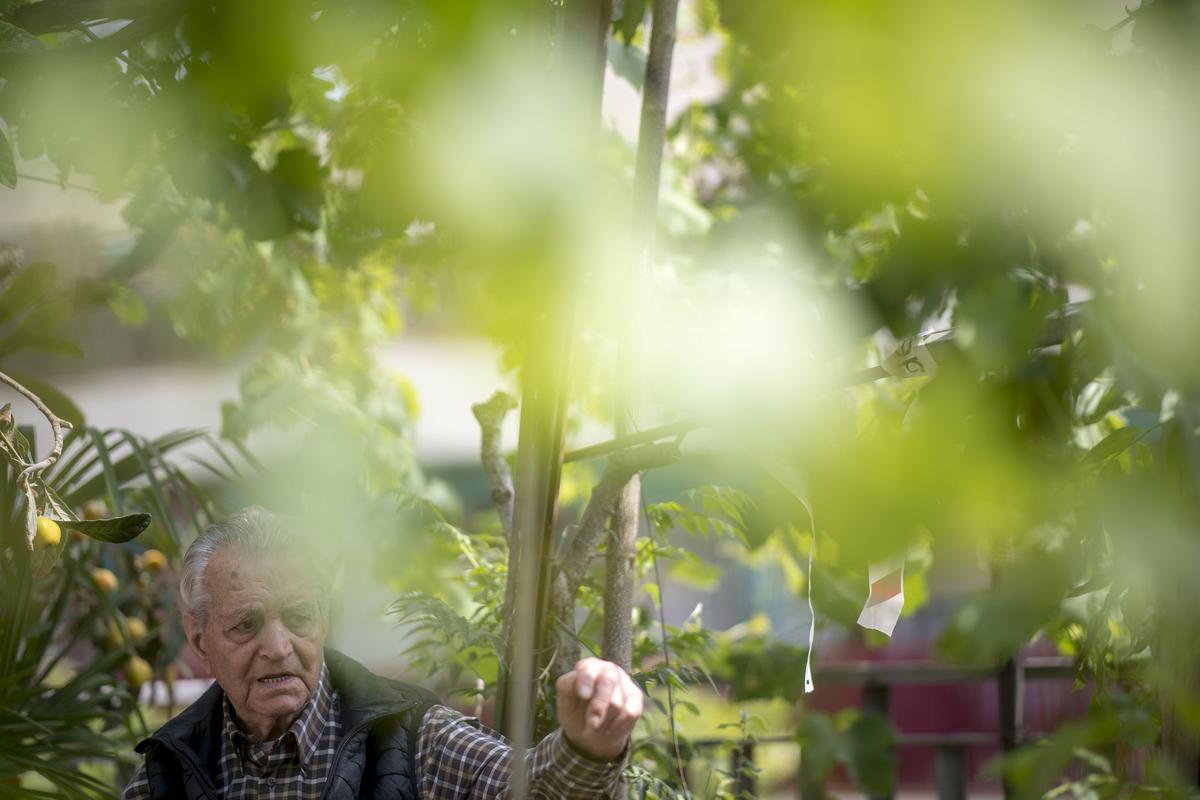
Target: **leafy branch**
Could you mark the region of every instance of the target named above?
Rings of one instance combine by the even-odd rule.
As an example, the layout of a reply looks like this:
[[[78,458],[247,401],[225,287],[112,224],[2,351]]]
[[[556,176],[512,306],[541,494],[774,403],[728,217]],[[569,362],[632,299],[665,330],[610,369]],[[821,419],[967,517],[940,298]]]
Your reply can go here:
[[[28,399],[49,422],[53,438],[53,445],[46,458],[39,461],[27,461],[24,456],[33,457],[29,454],[22,454],[17,445],[10,441],[7,429],[3,437],[5,453],[16,466],[22,467],[16,478],[17,487],[24,495],[27,501],[26,520],[26,546],[29,551],[33,551],[36,528],[37,509],[30,480],[54,464],[61,454],[63,445],[63,431],[73,427],[70,422],[57,416],[39,396],[5,373],[0,372],[0,380]],[[11,411],[7,407],[4,413],[8,415],[5,426],[7,428],[12,425]]]

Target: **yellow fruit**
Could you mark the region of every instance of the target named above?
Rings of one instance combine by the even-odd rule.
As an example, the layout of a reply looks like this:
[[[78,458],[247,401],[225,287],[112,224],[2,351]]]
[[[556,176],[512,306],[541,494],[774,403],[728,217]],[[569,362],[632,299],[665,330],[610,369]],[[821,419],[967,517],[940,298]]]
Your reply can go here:
[[[152,678],[152,669],[150,664],[144,659],[139,656],[134,655],[126,662],[125,669],[126,678],[131,686],[135,691]]]
[[[38,516],[36,524],[35,542],[35,546],[42,547],[51,547],[56,546],[60,543],[62,534],[61,529],[57,522],[47,517]]]
[[[105,593],[110,593],[115,591],[119,584],[117,577],[112,571],[104,568],[95,568],[90,573],[93,582],[99,590]]]
[[[105,646],[110,649],[114,649],[121,646],[123,642],[123,638],[115,621],[111,620],[108,624],[107,630],[104,642]]]
[[[131,617],[126,620],[126,625],[131,639],[139,639],[147,634],[148,630],[146,624],[139,618],[135,617]]]
[[[155,549],[147,549],[139,558],[140,567],[145,570],[153,572],[162,570],[166,568],[168,564],[166,556],[162,552]]]
[[[94,520],[104,518],[107,513],[107,509],[103,501],[97,500],[91,500],[83,503],[82,510],[84,519],[89,520]]]

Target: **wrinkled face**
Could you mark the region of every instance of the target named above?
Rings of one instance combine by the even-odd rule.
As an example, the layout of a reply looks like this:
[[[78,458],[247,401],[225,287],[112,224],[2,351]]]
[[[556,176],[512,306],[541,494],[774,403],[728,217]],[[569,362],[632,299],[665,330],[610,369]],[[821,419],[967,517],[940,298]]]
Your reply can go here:
[[[184,614],[189,642],[227,695],[244,730],[264,741],[282,736],[316,689],[323,661],[323,646],[326,628],[312,580],[297,558],[249,557],[232,547],[219,547],[210,560],[203,579],[210,599],[207,622],[201,627],[190,615]]]

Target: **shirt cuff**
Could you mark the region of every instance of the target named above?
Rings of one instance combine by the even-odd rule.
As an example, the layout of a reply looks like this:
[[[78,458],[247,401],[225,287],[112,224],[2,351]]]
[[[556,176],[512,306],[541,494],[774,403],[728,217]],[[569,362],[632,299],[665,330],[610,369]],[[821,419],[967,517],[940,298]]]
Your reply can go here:
[[[629,743],[628,738],[621,754],[611,761],[598,761],[582,753],[571,744],[561,729],[557,729],[547,737],[553,739],[550,749],[550,760],[559,774],[570,775],[572,783],[581,786],[585,785],[601,789],[610,787],[618,780],[623,770],[629,751]]]

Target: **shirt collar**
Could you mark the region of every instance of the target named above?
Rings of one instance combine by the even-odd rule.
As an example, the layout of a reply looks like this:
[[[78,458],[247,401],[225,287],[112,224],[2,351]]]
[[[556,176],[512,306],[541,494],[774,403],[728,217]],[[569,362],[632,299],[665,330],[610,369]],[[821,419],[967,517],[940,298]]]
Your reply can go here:
[[[296,719],[280,738],[280,742],[289,736],[295,742],[300,763],[305,766],[310,764],[322,733],[329,719],[332,702],[332,692],[327,668],[323,663],[316,689]],[[223,703],[223,719],[226,736],[241,751],[259,742],[254,738],[237,727],[235,712],[226,694]]]

